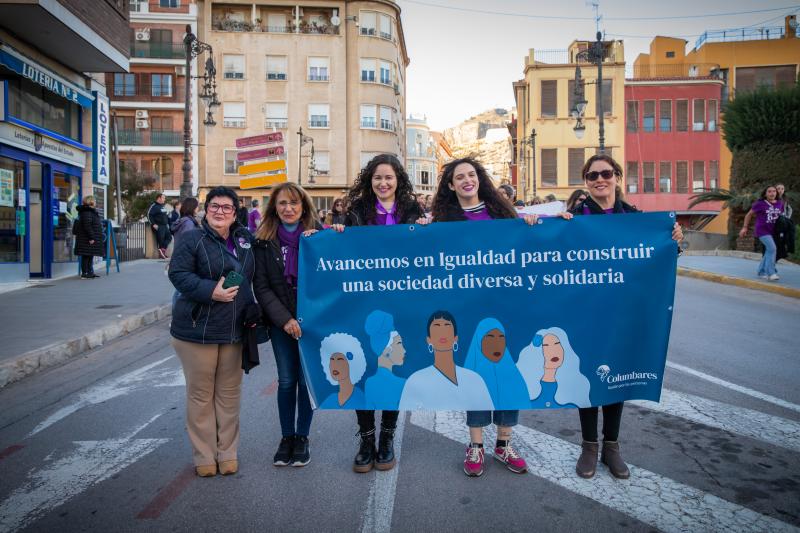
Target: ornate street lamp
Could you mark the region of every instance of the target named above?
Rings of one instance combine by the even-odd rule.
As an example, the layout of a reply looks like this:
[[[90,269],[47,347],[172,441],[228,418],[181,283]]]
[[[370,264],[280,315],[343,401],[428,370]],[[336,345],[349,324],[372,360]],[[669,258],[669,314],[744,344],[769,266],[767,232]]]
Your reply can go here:
[[[298,185],[302,185],[302,147],[311,142],[311,163],[309,169],[309,184],[315,184],[313,173],[311,171],[314,164],[313,158],[314,156],[314,139],[311,137],[303,133],[302,127],[300,127],[297,133],[299,137],[298,152]]]
[[[602,66],[605,55],[605,46],[602,40],[601,31],[596,33],[596,41],[589,44],[587,49],[576,54],[575,59],[576,64],[582,60],[596,65],[598,73],[597,80],[597,99],[599,135],[599,153],[605,153],[604,124],[603,91]],[[574,131],[577,138],[582,139],[585,133],[585,127],[583,120],[587,104],[584,87],[585,82],[581,77],[581,71],[580,66],[576,66],[574,95],[575,99],[575,106],[571,112],[572,116],[576,118],[576,123]]]

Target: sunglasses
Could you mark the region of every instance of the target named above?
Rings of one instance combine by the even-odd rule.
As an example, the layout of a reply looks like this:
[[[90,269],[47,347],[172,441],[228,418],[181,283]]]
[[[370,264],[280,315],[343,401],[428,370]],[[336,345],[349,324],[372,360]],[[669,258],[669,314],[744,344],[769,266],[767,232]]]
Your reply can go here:
[[[596,181],[600,176],[604,179],[609,180],[613,177],[617,175],[617,172],[613,170],[604,170],[602,171],[593,171],[585,173],[585,179],[591,182]]]

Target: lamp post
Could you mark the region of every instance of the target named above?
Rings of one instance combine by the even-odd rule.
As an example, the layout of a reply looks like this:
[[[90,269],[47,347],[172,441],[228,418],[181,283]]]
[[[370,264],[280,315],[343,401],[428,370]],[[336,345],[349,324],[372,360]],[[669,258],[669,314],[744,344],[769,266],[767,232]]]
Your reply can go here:
[[[308,184],[314,184],[313,170],[314,160],[314,151],[313,138],[304,134],[301,126],[297,133],[299,137],[298,148],[298,185],[302,185],[302,147],[311,142],[311,160],[309,168],[309,177]]]
[[[604,124],[603,89],[602,66],[605,53],[605,48],[600,31],[596,35],[596,41],[592,42],[586,50],[577,53],[575,57],[576,64],[582,59],[597,66],[597,97],[599,140],[599,153],[605,153]],[[587,103],[584,90],[584,82],[581,77],[580,65],[576,65],[574,94],[575,98],[575,107],[572,111],[572,115],[577,119],[574,129],[577,139],[582,139],[585,133],[585,127],[583,119]]]
[[[532,185],[532,189],[533,197],[535,197],[537,192],[536,173],[536,130],[532,128],[530,135],[522,138],[520,142],[523,148],[522,155],[523,153],[522,159],[523,169],[525,166],[525,159],[526,159],[524,150],[526,145],[531,148],[530,165],[533,180]],[[527,172],[525,172],[523,177],[524,181],[523,195],[527,200]]]
[[[184,149],[182,170],[183,178],[180,188],[180,199],[182,200],[193,195],[191,174],[192,170],[190,151],[191,151],[191,79],[203,79],[203,87],[198,97],[207,105],[207,114],[203,123],[208,126],[212,126],[216,124],[213,118],[212,108],[220,105],[216,91],[216,70],[214,65],[211,46],[198,40],[191,30],[191,25],[186,24],[186,34],[183,41],[185,54],[185,80],[184,129],[183,133]],[[208,52],[209,56],[205,63],[205,71],[203,76],[191,76],[191,60],[204,52]]]

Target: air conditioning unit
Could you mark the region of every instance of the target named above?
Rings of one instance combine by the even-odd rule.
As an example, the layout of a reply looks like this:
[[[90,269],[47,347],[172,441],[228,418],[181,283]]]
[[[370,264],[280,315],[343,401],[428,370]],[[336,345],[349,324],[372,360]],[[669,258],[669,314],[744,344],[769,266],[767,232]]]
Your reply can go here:
[[[140,120],[136,120],[135,125],[136,129],[145,129],[149,128],[149,124],[148,120],[142,119]]]
[[[185,65],[181,65],[179,66],[175,66],[175,72],[176,76],[186,76],[186,69]]]
[[[141,30],[136,30],[135,35],[135,39],[138,41],[149,41],[150,39],[150,30],[148,29],[139,29]]]
[[[148,111],[146,110],[136,110],[135,115],[136,119],[147,119],[148,117]]]

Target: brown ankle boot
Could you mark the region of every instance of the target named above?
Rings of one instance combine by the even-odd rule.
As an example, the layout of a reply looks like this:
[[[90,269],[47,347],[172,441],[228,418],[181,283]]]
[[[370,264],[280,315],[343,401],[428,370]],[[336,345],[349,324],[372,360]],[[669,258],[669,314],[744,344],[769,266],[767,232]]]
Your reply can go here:
[[[596,469],[599,443],[597,442],[582,441],[582,450],[576,465],[576,473],[581,477],[586,479],[591,478],[595,475]]]
[[[602,463],[608,466],[609,470],[613,476],[619,479],[628,479],[630,476],[630,472],[627,466],[621,457],[619,445],[618,441],[603,441],[601,456]]]

